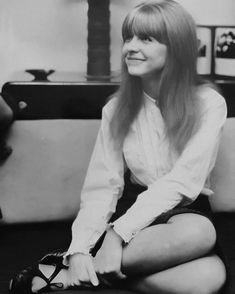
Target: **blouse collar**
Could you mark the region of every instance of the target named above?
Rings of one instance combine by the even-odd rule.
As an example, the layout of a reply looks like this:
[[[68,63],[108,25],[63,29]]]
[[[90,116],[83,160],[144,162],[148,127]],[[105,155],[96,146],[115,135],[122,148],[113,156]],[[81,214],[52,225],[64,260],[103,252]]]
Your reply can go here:
[[[145,92],[143,90],[144,97],[146,98],[157,105],[158,105],[158,101],[149,95]]]

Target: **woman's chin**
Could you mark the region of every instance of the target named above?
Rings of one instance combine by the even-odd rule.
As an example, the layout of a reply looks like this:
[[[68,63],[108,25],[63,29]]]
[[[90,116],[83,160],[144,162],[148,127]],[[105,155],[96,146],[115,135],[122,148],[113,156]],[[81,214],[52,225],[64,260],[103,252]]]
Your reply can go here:
[[[138,76],[140,77],[144,74],[138,70],[134,69],[128,69],[128,73],[133,76]]]

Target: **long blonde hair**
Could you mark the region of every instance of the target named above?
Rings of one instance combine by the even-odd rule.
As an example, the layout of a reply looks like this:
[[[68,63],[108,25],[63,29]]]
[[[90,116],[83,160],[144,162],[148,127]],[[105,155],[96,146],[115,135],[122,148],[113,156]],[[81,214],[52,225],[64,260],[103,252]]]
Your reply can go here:
[[[159,107],[164,120],[167,134],[172,145],[180,154],[197,127],[198,121],[199,102],[196,96],[196,90],[198,83],[198,77],[196,68],[198,52],[198,47],[195,22],[189,13],[179,4],[172,0],[151,0],[138,5],[128,14],[124,21],[122,28],[122,36],[124,41],[136,35],[141,38],[145,36],[151,36],[167,46],[167,57],[166,62],[162,71],[159,83]],[[115,112],[111,121],[111,133],[122,142],[127,134],[131,124],[138,114],[143,102],[143,92],[140,77],[129,75],[124,59],[122,57],[122,79],[120,87],[115,96],[118,96]]]

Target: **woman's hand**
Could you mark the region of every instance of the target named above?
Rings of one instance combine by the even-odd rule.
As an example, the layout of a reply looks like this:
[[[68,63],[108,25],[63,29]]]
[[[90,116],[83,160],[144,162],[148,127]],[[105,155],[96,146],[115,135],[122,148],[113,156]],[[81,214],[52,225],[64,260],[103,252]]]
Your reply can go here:
[[[95,270],[100,280],[104,283],[108,285],[114,280],[126,278],[126,276],[121,272],[122,252],[123,248],[122,247],[122,239],[112,228],[108,228],[107,232],[101,247],[94,258],[94,264]]]
[[[91,285],[96,286],[100,283],[99,282],[94,268],[92,257],[87,254],[77,253],[75,254],[70,256],[69,260],[68,277],[68,285],[71,286],[80,286],[78,285],[87,286]]]

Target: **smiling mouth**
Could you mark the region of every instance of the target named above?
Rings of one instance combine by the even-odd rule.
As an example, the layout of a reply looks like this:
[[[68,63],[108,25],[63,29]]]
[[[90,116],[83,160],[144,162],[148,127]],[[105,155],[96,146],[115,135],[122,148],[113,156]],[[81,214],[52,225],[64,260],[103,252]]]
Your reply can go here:
[[[129,62],[129,60],[132,61],[144,61],[144,59],[136,58],[132,57],[128,57],[126,58]]]
[[[143,63],[144,61],[143,59],[130,57],[131,58],[126,58],[126,62],[127,66],[137,66]]]

